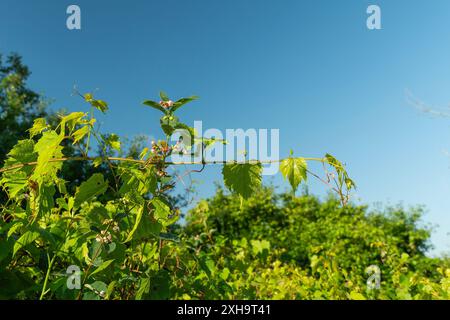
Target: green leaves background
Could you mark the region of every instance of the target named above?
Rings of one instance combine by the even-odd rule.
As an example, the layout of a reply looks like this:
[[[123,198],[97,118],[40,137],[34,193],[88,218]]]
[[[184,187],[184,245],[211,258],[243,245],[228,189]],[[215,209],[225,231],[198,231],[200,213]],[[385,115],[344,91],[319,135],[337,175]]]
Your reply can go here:
[[[294,193],[297,189],[300,183],[307,180],[307,165],[306,161],[302,158],[297,158],[289,157],[289,158],[282,160],[280,164],[280,171],[284,178],[288,180],[292,188]]]

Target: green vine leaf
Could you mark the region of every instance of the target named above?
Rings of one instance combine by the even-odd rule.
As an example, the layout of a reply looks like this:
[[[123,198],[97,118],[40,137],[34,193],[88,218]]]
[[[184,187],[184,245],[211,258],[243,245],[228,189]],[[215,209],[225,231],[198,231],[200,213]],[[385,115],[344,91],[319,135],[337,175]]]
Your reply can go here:
[[[325,156],[325,158],[330,165],[335,168],[335,169],[339,174],[339,172],[343,172],[345,170],[344,167],[340,161],[338,160],[333,156],[327,153]]]
[[[2,179],[0,181],[0,185],[7,189],[10,198],[14,198],[23,192],[28,185],[28,177],[34,168],[31,166],[23,166],[23,167],[3,173]],[[28,140],[20,140],[8,154],[8,157],[5,162],[4,167],[8,167],[19,164],[33,162],[37,160],[37,155],[34,150],[34,141],[30,139]]]
[[[138,211],[134,225],[132,229],[128,235],[124,243],[126,243],[132,240],[134,234],[138,228],[144,212],[144,207],[141,207]]]
[[[49,127],[46,122],[46,119],[44,118],[39,118],[35,119],[32,127],[28,130],[30,133],[30,138],[32,138],[40,133]]]
[[[90,277],[106,269],[114,260],[115,259],[111,259],[111,260],[104,261],[96,270],[92,272],[89,276]]]
[[[294,193],[297,189],[299,184],[303,181],[307,181],[307,163],[304,158],[296,158],[290,157],[281,161],[280,166],[280,171],[284,179],[288,180],[292,188]]]
[[[15,242],[13,252],[13,256],[22,248],[32,243],[39,238],[40,234],[39,232],[34,230],[29,230],[31,231],[27,231]]]
[[[73,144],[75,144],[83,139],[85,135],[89,133],[89,126],[84,126],[82,127],[73,133],[73,140],[74,138]]]
[[[50,180],[56,180],[58,171],[62,166],[62,162],[50,162],[50,160],[63,157],[61,142],[64,140],[64,136],[59,135],[54,131],[46,131],[35,145],[33,150],[38,153],[37,164],[32,176],[32,179],[39,182],[43,182],[47,178]]]
[[[34,146],[35,144],[33,140],[29,139],[25,140],[20,140],[7,155],[8,157],[5,163],[4,167],[8,167],[17,164],[25,163],[29,162],[36,161],[37,155],[34,150]],[[28,172],[31,172],[32,168],[28,168]]]
[[[99,110],[104,113],[108,110],[108,105],[105,101],[96,99],[94,99],[93,95],[90,93],[88,93],[84,95],[85,101],[91,104],[91,106]]]
[[[150,290],[150,278],[148,277],[144,277],[140,279],[139,286],[135,296],[136,301],[137,300],[142,300],[144,296],[148,294]]]
[[[104,180],[103,174],[97,173],[92,175],[88,180],[84,182],[79,186],[75,195],[75,199],[74,206],[78,207],[84,202],[94,197],[103,194],[107,190],[108,186],[108,182]]]
[[[99,110],[104,113],[108,110],[108,105],[105,101],[101,100],[94,100],[91,104],[91,105]]]
[[[66,124],[69,129],[69,132],[72,132],[75,128],[77,124],[81,124],[83,121],[83,119],[87,114],[83,112],[73,112],[68,115],[61,118],[61,130],[64,131],[64,126],[65,128]]]
[[[246,163],[244,164],[228,164],[224,165],[222,172],[225,186],[231,191],[236,193],[240,195],[242,199],[246,199],[250,197],[255,191],[261,187],[262,179],[261,175],[262,173],[262,166],[260,163],[254,164]]]
[[[154,217],[164,226],[170,225],[171,224],[176,222],[171,220],[177,220],[178,218],[179,217],[175,217],[175,219],[170,219],[171,214],[171,210],[169,206],[161,200],[157,198],[155,198],[150,201],[155,209],[154,212]]]
[[[356,184],[354,182],[349,176],[344,166],[341,162],[331,155],[327,153],[325,156],[326,162],[335,169],[338,176],[338,181],[340,186],[343,186],[345,183],[345,187],[349,190],[354,189],[356,188]]]

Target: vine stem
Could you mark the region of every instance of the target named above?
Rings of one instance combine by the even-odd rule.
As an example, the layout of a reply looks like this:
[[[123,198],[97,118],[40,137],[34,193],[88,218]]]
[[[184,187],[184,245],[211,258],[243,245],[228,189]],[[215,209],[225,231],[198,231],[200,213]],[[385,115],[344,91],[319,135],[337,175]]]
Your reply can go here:
[[[47,290],[46,289],[50,273],[54,262],[56,257],[56,255],[55,253],[51,260],[50,260],[48,255],[48,259],[49,263],[47,270],[44,282],[39,300],[43,300],[43,299],[45,295]]]
[[[250,160],[242,162],[235,161],[207,161],[175,162],[164,162],[165,165],[201,165],[203,166],[201,170],[207,165],[224,164],[264,164],[279,163],[286,159],[280,159],[276,160]],[[116,161],[137,163],[145,165],[160,163],[146,160],[139,160],[131,158],[115,157],[103,157],[101,162],[106,162],[111,166],[111,161]],[[56,158],[48,160],[48,162],[82,161],[93,161],[99,158],[95,157],[81,156],[83,157],[72,157]],[[0,173],[28,166],[34,166],[39,163],[35,161],[33,162],[21,163],[0,169]],[[342,197],[341,192],[333,186],[327,181],[305,167],[305,169],[308,173],[316,178],[335,192],[336,192]],[[328,163],[327,158],[307,157],[302,157],[306,161],[313,161],[320,162],[323,164]]]
[[[84,276],[79,293],[78,292],[77,300],[79,300],[82,298],[82,294],[85,286],[85,284],[89,276],[89,272],[92,267],[93,266],[96,259],[97,259],[101,252],[103,245],[103,243],[100,243],[99,247],[95,251],[91,260],[88,267],[84,273]],[[109,222],[105,230],[107,233],[109,229],[113,221],[112,221],[110,222]]]
[[[250,160],[242,162],[232,161],[202,161],[180,162],[165,162],[165,165],[203,165],[226,164],[266,164],[277,163],[281,162],[286,159],[280,159],[276,160]],[[149,162],[146,160],[139,160],[130,158],[114,157],[106,157],[101,159],[103,162],[108,161],[115,161],[130,162],[142,164],[152,164],[158,162]],[[93,161],[99,158],[91,157],[64,157],[62,158],[56,158],[48,160],[48,162],[54,162],[77,161]],[[13,170],[22,168],[28,166],[35,166],[39,162],[36,161],[32,162],[21,163],[0,169],[0,173]],[[325,163],[328,161],[324,158],[317,158],[311,157],[309,158],[303,158],[304,160],[309,161],[315,161]]]

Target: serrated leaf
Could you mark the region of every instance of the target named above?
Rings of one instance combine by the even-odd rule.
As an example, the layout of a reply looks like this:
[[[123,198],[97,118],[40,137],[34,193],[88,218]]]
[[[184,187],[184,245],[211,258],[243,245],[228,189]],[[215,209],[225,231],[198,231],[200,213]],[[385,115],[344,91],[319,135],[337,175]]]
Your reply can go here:
[[[119,136],[115,134],[111,134],[107,136],[106,142],[111,148],[115,150],[120,151],[121,147],[121,143],[119,139]]]
[[[134,234],[138,228],[143,215],[144,209],[144,207],[143,207],[138,210],[138,211],[134,225],[132,229],[128,235],[124,243],[128,242],[132,240]]]
[[[142,204],[143,200],[142,196],[155,191],[157,184],[157,180],[155,175],[155,171],[154,167],[149,165],[145,171],[140,170],[135,168],[128,168],[122,167],[123,171],[121,174],[121,179],[123,182],[119,190],[120,193],[125,196],[139,196],[142,200],[137,201],[137,203]]]
[[[24,171],[19,171],[12,174],[9,171],[8,174],[4,174],[4,176],[0,181],[0,183],[6,187],[8,194],[10,198],[14,198],[23,193],[23,192],[26,188],[28,185],[28,178]]]
[[[37,239],[39,238],[40,234],[38,231],[30,231],[32,230],[25,232],[17,241],[14,245],[13,254],[13,256],[22,248],[32,243]]]
[[[262,167],[260,163],[254,164],[247,163],[245,164],[230,164],[224,165],[222,172],[225,186],[231,191],[236,193],[240,195],[243,199],[249,198],[255,191],[261,187],[262,178],[261,177],[262,171]]]
[[[29,162],[33,162],[37,160],[37,155],[34,149],[35,144],[33,140],[28,139],[26,140],[21,140],[17,142],[17,143],[11,150],[7,155],[8,157],[5,162],[4,167],[5,168],[18,164],[28,163]],[[28,173],[32,171],[32,167],[24,167],[20,169]]]
[[[344,167],[340,161],[339,161],[333,156],[327,153],[325,156],[325,158],[329,164],[335,168],[337,172],[342,172],[344,169]]]
[[[170,100],[166,93],[164,91],[160,91],[160,96],[161,100],[165,101],[169,101]]]
[[[39,134],[48,127],[45,118],[38,118],[34,120],[34,122],[32,128],[29,129],[30,134],[30,138],[32,138],[37,135]]]
[[[24,225],[23,224],[22,222],[17,222],[19,223],[15,223],[8,231],[7,235],[7,239],[13,234],[20,228]]]
[[[345,184],[346,188],[349,190],[355,188],[356,188],[356,186],[353,180],[349,177],[347,172],[343,164],[330,154],[326,154],[325,157],[327,163],[335,169],[338,176],[339,185],[341,185]]]
[[[171,112],[174,112],[181,107],[186,104],[190,102],[198,99],[200,97],[196,96],[191,96],[189,97],[180,99],[175,102],[174,103],[170,109]]]
[[[138,289],[136,293],[135,299],[138,300],[142,300],[142,299],[145,295],[149,293],[150,289],[150,278],[141,278]]]
[[[27,188],[28,184],[28,177],[31,173],[33,169],[33,166],[23,166],[23,167],[7,171],[4,172],[2,178],[0,179],[0,183],[7,191],[10,198],[15,198]],[[4,168],[10,167],[18,164],[22,164],[37,161],[37,155],[34,150],[34,141],[30,139],[26,140],[20,140],[8,154],[4,164]]]
[[[214,261],[209,258],[204,258],[199,261],[201,269],[206,273],[208,277],[210,277],[215,273],[216,269]]]
[[[346,175],[345,176],[345,183],[348,190],[353,189],[351,188],[356,188],[356,185],[353,180]]]
[[[111,259],[111,260],[104,261],[97,269],[90,274],[90,276],[94,276],[93,275],[98,273],[106,269],[114,260],[115,259]]]
[[[105,112],[108,110],[108,105],[105,101],[96,99],[94,99],[93,95],[90,93],[88,93],[84,95],[85,101],[90,103],[92,107],[93,107],[99,110],[104,113]]]
[[[61,120],[61,126],[67,125],[70,131],[73,131],[76,125],[82,122],[81,120],[86,116],[86,113],[82,112],[73,112],[68,115],[62,117]]]
[[[294,192],[297,190],[298,186],[302,181],[306,181],[307,177],[307,164],[304,158],[294,158],[290,157],[281,161],[280,166],[280,170],[283,177],[288,180]]]
[[[105,101],[101,100],[95,100],[91,102],[91,105],[97,109],[104,113],[108,110],[108,105]]]
[[[73,144],[77,143],[77,142],[82,140],[85,135],[89,133],[89,127],[87,126],[83,126],[72,134],[73,140],[74,138]]]
[[[106,191],[108,187],[108,183],[104,181],[103,174],[97,173],[90,177],[87,181],[83,182],[77,189],[75,196],[75,201],[74,206],[79,207],[83,202],[87,201],[93,197],[98,196],[102,194]]]
[[[159,199],[157,198],[153,198],[151,201],[151,202],[155,209],[155,213],[154,214],[156,219],[161,219],[168,218],[166,217],[170,214],[170,210],[169,206]]]
[[[266,240],[251,240],[252,249],[254,254],[256,255],[257,254],[263,253],[265,249],[266,250],[269,251],[270,249],[270,242]]]
[[[64,138],[56,133],[55,131],[45,131],[34,147],[34,149],[38,154],[37,164],[33,173],[32,178],[33,180],[41,182],[47,177],[51,179],[55,179],[58,177],[56,175],[58,171],[62,166],[62,162],[51,162],[49,161],[56,158],[60,158],[63,156],[62,151],[63,147],[60,145]]]
[[[116,281],[112,281],[108,286],[105,297],[105,299],[109,299],[114,291],[115,287],[117,282]]]
[[[154,213],[154,217],[160,222],[164,225],[166,226],[173,223],[172,219],[168,218],[171,216],[171,210],[169,206],[159,199],[155,198],[150,201],[155,209]]]
[[[28,184],[28,177],[31,173],[33,169],[33,166],[23,166],[23,167],[7,171],[4,172],[2,177],[0,183],[8,192],[10,198],[15,198],[27,188]],[[4,165],[4,169],[18,164],[20,164],[37,161],[37,155],[34,151],[34,141],[30,139],[26,140],[20,140],[12,149],[9,153]]]
[[[166,114],[167,112],[167,110],[158,103],[154,101],[150,100],[146,100],[142,103],[145,105],[149,106],[158,110]]]
[[[42,184],[39,188],[39,192],[37,198],[36,197],[37,202],[37,206],[35,211],[37,212],[38,216],[42,216],[43,214],[48,213],[54,208],[54,195],[56,191],[55,186],[52,184]]]
[[[226,267],[225,267],[220,274],[220,277],[225,281],[227,280],[229,275],[230,275],[230,270]]]

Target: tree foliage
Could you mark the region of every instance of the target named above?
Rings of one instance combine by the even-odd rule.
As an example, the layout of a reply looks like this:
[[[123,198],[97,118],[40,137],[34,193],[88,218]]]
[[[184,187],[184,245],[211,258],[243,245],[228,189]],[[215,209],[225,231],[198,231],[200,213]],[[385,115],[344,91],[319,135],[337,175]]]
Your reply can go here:
[[[12,54],[3,59],[0,53],[0,164],[4,161],[7,152],[16,144],[17,140],[25,138],[27,134],[27,130],[32,126],[34,119],[45,116],[45,110],[46,102],[42,99],[40,95],[27,87],[26,82],[31,73],[28,68],[23,64],[20,56],[16,54]]]
[[[450,299],[450,266],[448,260],[426,257],[431,230],[421,220],[423,210],[419,208],[406,211],[400,207],[390,207],[383,210],[369,211],[367,207],[349,204],[343,207],[334,195],[321,202],[317,197],[304,195],[293,198],[291,194],[275,194],[271,188],[264,188],[245,202],[241,209],[239,196],[227,194],[220,188],[212,198],[200,202],[188,215],[184,235],[198,258],[199,264],[205,275],[194,277],[183,277],[189,284],[185,288],[202,288],[201,294],[194,290],[183,294],[193,298],[228,299]],[[372,268],[380,269],[380,287],[371,289],[368,284]]]

